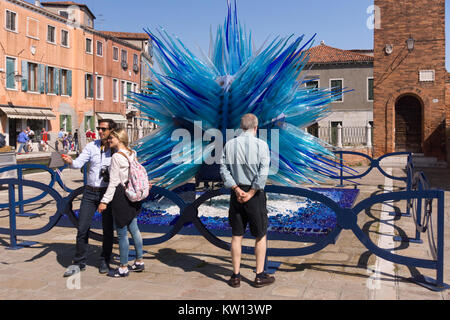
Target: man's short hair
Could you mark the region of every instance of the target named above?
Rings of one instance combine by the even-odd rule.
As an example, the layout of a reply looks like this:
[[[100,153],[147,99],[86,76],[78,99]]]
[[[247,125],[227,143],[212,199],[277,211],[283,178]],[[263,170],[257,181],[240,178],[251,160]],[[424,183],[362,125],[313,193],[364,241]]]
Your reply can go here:
[[[253,114],[249,113],[242,116],[240,125],[241,129],[245,131],[259,127],[258,126],[258,118]]]
[[[117,125],[115,121],[111,119],[100,119],[99,121],[98,119],[98,124],[106,122],[110,125],[109,126],[110,130],[114,130],[117,129]]]

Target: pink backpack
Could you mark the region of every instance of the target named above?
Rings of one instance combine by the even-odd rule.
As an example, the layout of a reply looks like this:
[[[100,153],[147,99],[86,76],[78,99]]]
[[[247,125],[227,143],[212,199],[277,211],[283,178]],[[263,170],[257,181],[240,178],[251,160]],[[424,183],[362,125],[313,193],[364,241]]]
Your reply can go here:
[[[151,184],[149,182],[147,172],[145,168],[139,163],[135,155],[132,160],[126,155],[122,152],[117,152],[126,157],[129,162],[129,178],[128,183],[126,187],[125,192],[127,196],[130,201],[135,202],[141,201],[147,198],[149,194],[151,188]]]

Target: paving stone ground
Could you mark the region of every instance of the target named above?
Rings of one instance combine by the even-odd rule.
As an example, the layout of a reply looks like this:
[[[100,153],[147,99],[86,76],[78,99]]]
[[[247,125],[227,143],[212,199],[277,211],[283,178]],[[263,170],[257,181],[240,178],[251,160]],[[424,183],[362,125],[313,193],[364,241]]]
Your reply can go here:
[[[35,236],[19,236],[18,241],[37,241],[36,245],[18,250],[8,250],[10,239],[8,235],[0,234],[0,300],[71,300],[76,299],[99,300],[158,300],[182,300],[186,299],[211,300],[357,300],[384,299],[409,300],[414,299],[449,300],[449,291],[433,292],[408,280],[412,274],[420,273],[435,278],[435,271],[395,264],[395,274],[381,274],[380,289],[373,285],[373,267],[377,262],[377,257],[368,250],[350,230],[343,230],[335,245],[330,245],[315,254],[297,257],[270,257],[271,261],[282,262],[275,274],[276,282],[271,286],[257,289],[251,286],[254,276],[255,256],[243,254],[242,269],[243,282],[240,288],[235,289],[228,286],[226,282],[231,274],[231,260],[229,252],[214,246],[201,236],[184,234],[179,234],[163,244],[144,247],[146,272],[131,274],[128,278],[114,279],[98,273],[97,264],[102,244],[91,239],[87,269],[80,274],[79,289],[69,289],[77,286],[73,278],[71,282],[62,277],[73,256],[76,231],[73,227],[57,226],[48,232]],[[49,196],[36,203],[26,206],[26,211],[41,214],[36,218],[17,217],[17,227],[23,229],[36,229],[44,226],[56,211],[55,203]],[[379,233],[381,203],[358,215],[358,224],[374,243],[378,243],[379,237],[388,236]],[[450,225],[450,169],[427,169],[426,173],[432,186],[446,191],[445,220],[446,226]],[[384,191],[385,179],[380,173],[374,171],[360,181],[360,193],[356,203]],[[422,234],[423,244],[397,243],[393,253],[427,259],[432,257],[427,234]],[[387,223],[395,223],[395,234],[414,236],[414,225],[411,218],[394,218]],[[74,188],[82,185],[81,171],[68,169],[63,172],[63,178],[69,187]],[[446,231],[445,240],[444,283],[450,283],[450,233]],[[303,247],[304,243],[293,241],[269,240],[269,247]],[[4,208],[0,213],[0,228],[9,228],[9,212]],[[48,183],[50,179],[48,174],[37,173],[27,176],[27,179]],[[6,203],[8,199],[6,188],[0,188],[0,203]],[[25,188],[25,198],[38,193],[35,189]],[[394,190],[404,189],[404,182],[394,182]],[[144,239],[162,235],[143,232]],[[392,168],[395,175],[405,174],[400,168]],[[405,210],[405,203],[395,203],[399,210]],[[252,246],[254,241],[246,238],[244,244]],[[68,194],[56,187],[57,191],[64,196]],[[74,202],[74,209],[79,205],[79,199]],[[114,245],[114,253],[118,254],[118,246]],[[230,237],[221,237],[228,242]]]

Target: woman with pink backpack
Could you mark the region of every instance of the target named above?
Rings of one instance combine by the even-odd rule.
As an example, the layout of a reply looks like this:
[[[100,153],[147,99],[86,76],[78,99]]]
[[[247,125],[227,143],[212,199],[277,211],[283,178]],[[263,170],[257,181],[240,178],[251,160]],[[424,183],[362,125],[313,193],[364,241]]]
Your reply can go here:
[[[142,238],[137,223],[137,218],[141,205],[141,201],[147,197],[149,189],[148,184],[145,191],[145,185],[133,188],[138,175],[140,180],[148,183],[148,178],[145,169],[137,162],[136,153],[128,147],[128,135],[124,129],[119,129],[116,131],[112,131],[108,139],[110,147],[116,150],[111,159],[111,164],[109,168],[110,182],[98,208],[100,213],[106,209],[107,204],[111,203],[112,213],[117,234],[119,239],[120,261],[120,267],[115,270],[111,270],[108,276],[115,277],[124,277],[128,276],[130,271],[141,272],[145,269],[143,258],[143,245]],[[128,263],[129,243],[127,230],[129,231],[133,239],[136,253],[136,259],[133,265],[129,266]],[[141,176],[145,173],[145,179]]]

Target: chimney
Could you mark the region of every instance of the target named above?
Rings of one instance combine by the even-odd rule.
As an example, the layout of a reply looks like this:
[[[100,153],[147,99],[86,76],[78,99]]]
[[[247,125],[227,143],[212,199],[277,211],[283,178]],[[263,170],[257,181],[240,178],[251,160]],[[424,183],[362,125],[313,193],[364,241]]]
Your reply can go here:
[[[38,7],[41,7],[41,4],[39,0],[35,0],[35,1],[34,5]]]

